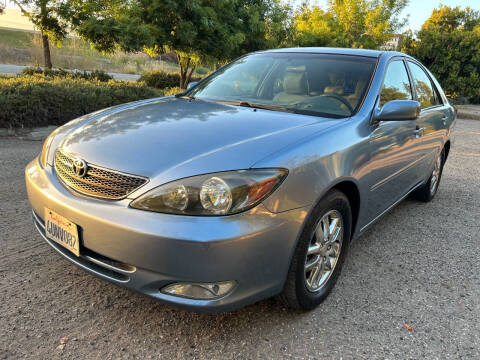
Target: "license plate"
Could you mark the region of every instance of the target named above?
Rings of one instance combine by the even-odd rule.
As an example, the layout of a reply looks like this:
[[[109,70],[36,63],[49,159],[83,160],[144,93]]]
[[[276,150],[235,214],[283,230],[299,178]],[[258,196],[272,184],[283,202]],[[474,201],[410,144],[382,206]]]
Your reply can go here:
[[[64,217],[45,207],[45,229],[47,237],[70,251],[77,256],[80,256],[80,251],[78,234],[77,225],[72,222]]]

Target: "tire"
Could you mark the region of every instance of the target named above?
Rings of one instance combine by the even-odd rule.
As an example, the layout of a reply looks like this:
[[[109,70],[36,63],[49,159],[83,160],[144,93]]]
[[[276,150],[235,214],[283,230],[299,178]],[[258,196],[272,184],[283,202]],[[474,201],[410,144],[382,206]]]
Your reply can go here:
[[[443,170],[445,159],[445,153],[443,149],[435,161],[434,168],[427,182],[414,192],[413,194],[416,199],[423,202],[430,202],[435,196],[438,190]]]
[[[315,206],[307,220],[301,234],[293,256],[283,291],[279,298],[290,308],[297,310],[309,310],[313,309],[323,302],[334,286],[338,278],[350,243],[352,220],[351,208],[347,197],[341,192],[337,190],[331,190]],[[327,237],[323,230],[327,228],[333,229],[334,221],[341,230],[328,231]],[[306,270],[316,263],[317,265],[310,270]],[[313,271],[317,271],[315,277]],[[337,237],[333,236],[338,232]],[[328,267],[332,269],[327,271]]]

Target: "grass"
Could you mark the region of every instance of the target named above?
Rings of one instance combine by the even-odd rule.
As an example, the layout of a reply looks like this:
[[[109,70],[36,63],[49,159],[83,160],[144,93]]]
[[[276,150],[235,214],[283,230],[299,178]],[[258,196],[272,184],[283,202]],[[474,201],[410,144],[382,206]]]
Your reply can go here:
[[[140,74],[158,70],[168,72],[178,72],[178,65],[172,62],[161,60],[153,59],[144,53],[129,54],[118,52],[112,55],[105,55],[91,48],[89,44],[78,38],[66,38],[59,47],[55,44],[51,44],[51,54],[54,67],[68,69],[91,70],[102,70],[108,72],[114,72],[132,74]],[[26,31],[6,29],[0,28],[0,63],[33,66],[43,65],[43,52],[40,34]],[[201,72],[205,73],[211,70],[204,67],[199,67],[197,75],[201,75]]]
[[[28,48],[32,44],[33,33],[19,30],[12,30],[4,29],[0,28],[0,44],[3,45],[14,47],[24,48]]]

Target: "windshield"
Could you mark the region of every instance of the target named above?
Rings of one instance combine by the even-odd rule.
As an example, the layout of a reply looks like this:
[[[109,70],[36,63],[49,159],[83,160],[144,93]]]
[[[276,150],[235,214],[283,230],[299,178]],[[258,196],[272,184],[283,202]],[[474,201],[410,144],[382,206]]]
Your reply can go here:
[[[259,53],[242,57],[234,61],[203,81],[198,85],[184,94],[199,99],[231,103],[244,106],[261,107],[273,110],[286,111],[339,118],[350,116],[356,112],[363,99],[375,66],[376,58],[354,56],[301,53]]]

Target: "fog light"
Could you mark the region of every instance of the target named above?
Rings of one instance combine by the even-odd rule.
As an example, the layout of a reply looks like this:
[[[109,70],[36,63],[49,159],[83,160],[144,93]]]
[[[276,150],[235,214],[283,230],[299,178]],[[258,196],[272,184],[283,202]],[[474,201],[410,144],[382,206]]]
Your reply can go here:
[[[227,282],[207,283],[177,283],[171,284],[161,289],[161,292],[166,294],[193,299],[206,300],[216,299],[224,296],[227,294],[235,287],[236,283],[235,281],[225,281]]]

